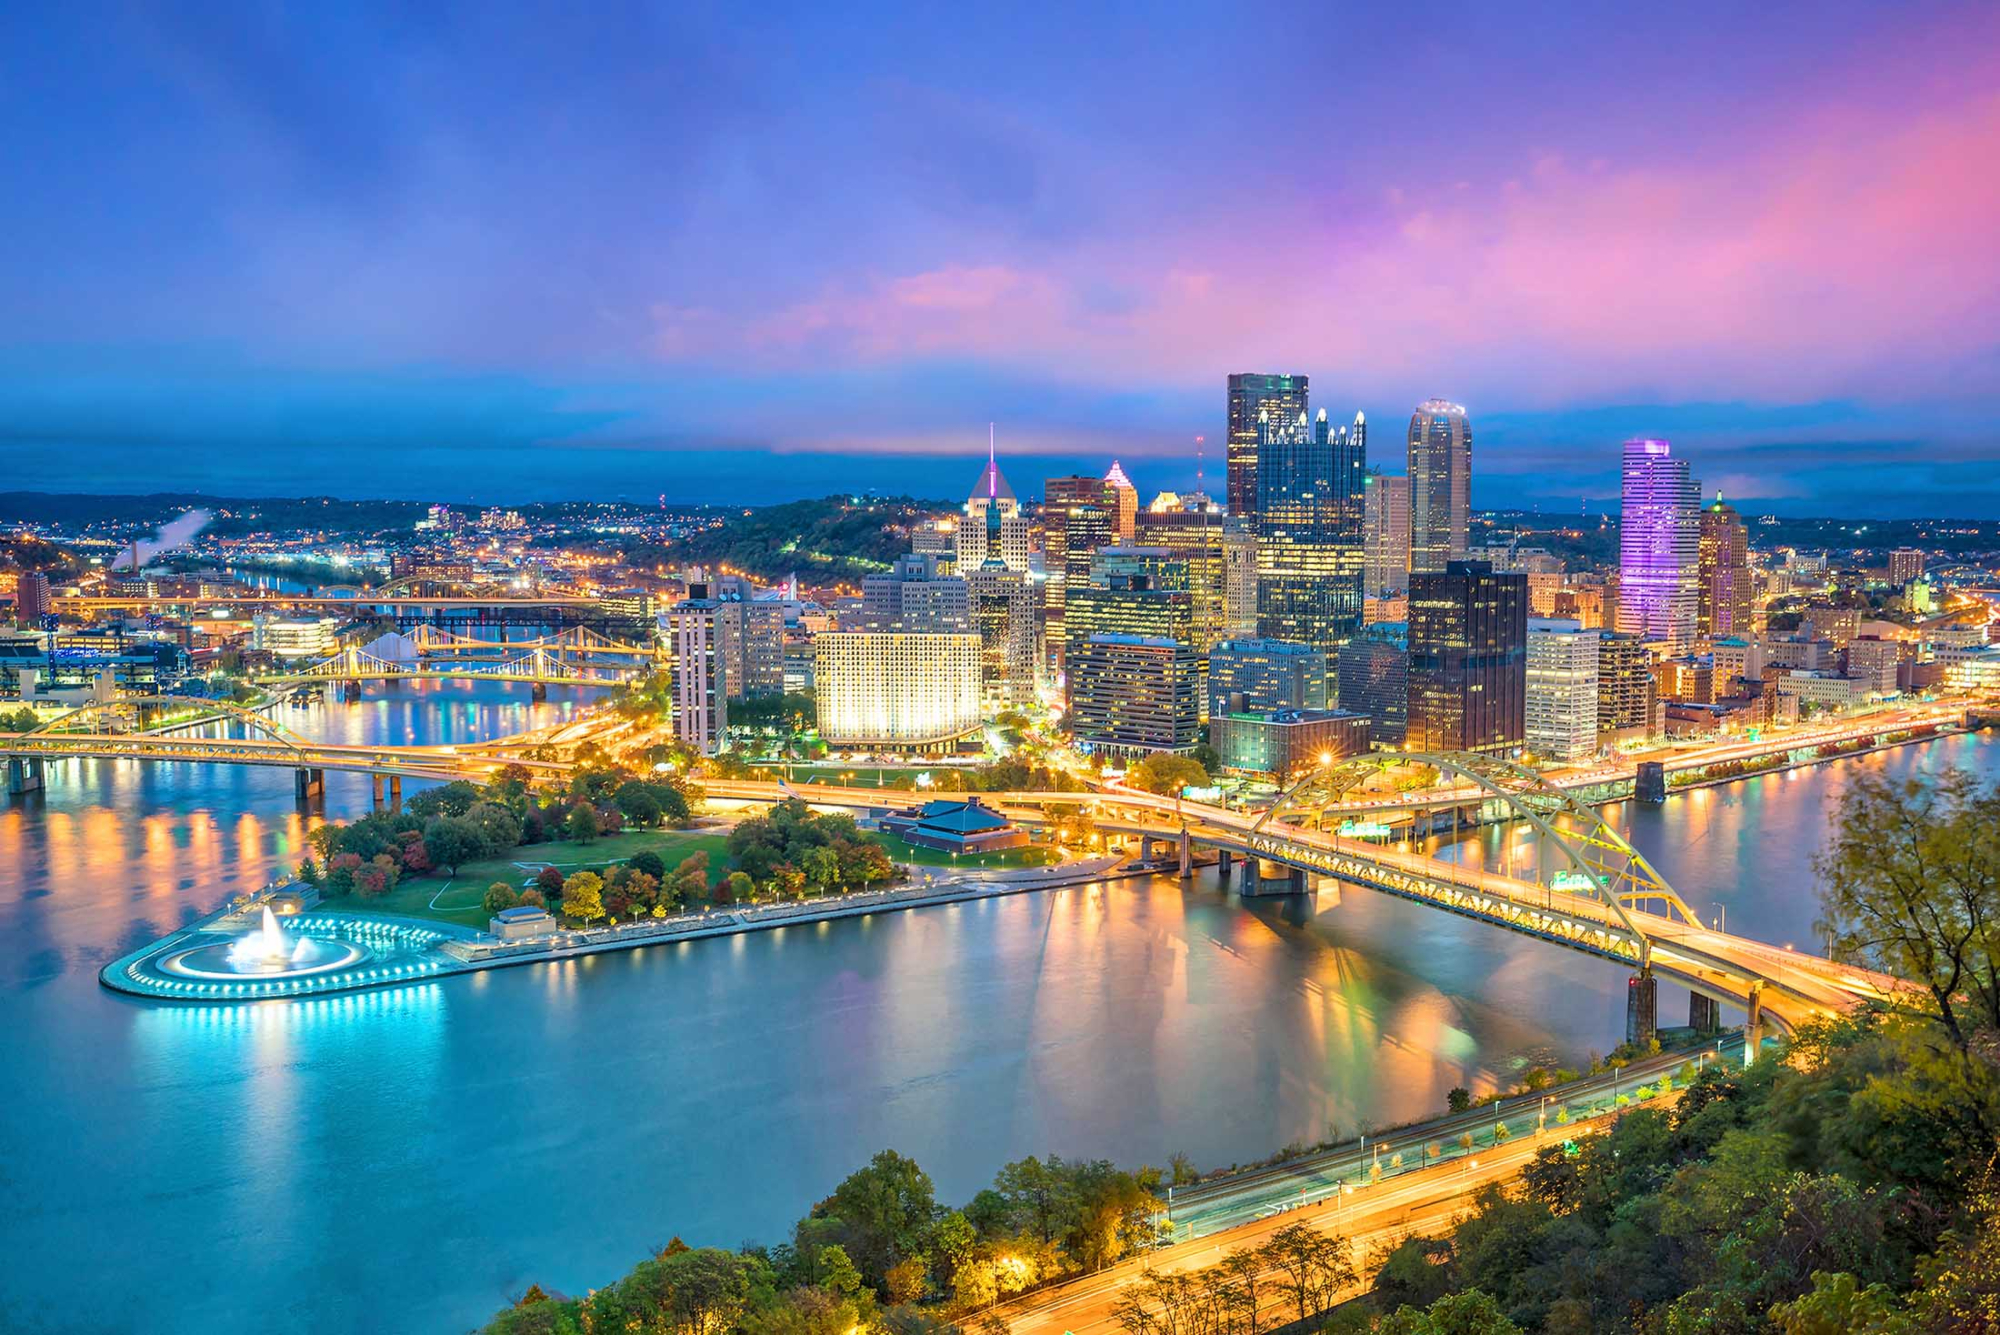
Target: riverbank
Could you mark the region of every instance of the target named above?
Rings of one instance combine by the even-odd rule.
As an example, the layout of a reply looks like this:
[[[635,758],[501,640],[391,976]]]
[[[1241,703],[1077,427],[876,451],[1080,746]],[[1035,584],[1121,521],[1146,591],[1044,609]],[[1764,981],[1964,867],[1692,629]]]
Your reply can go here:
[[[409,955],[390,967],[365,958],[349,968],[294,975],[274,973],[227,979],[173,975],[161,966],[190,952],[223,944],[249,930],[253,919],[282,887],[268,888],[241,905],[233,903],[116,960],[99,971],[101,984],[112,991],[157,1000],[220,1003],[316,996],[436,981],[453,975],[897,911],[1028,893],[1099,881],[1157,874],[1153,869],[1117,856],[1102,856],[1052,867],[1015,869],[801,901],[720,908],[586,930],[558,929],[545,936],[505,942],[467,928],[425,923],[417,919],[317,909],[283,926],[308,935],[324,930],[331,938],[390,931]]]

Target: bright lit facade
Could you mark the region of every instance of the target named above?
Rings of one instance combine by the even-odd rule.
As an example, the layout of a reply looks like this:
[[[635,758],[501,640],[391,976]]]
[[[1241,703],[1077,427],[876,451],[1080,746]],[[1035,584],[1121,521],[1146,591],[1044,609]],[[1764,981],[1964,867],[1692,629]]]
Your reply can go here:
[[[946,745],[976,730],[980,724],[982,645],[978,634],[843,631],[820,635],[814,641],[819,734],[832,746],[912,748]]]
[[[1364,593],[1376,597],[1407,591],[1411,543],[1410,478],[1370,472],[1365,478],[1364,529],[1365,568]]]
[[[1308,376],[1238,373],[1227,377],[1226,508],[1230,515],[1250,519],[1258,513],[1259,414],[1287,423],[1308,412],[1309,383]]]
[[[1311,423],[1302,412],[1292,423],[1266,417],[1260,424],[1257,536],[1259,585],[1258,634],[1263,637],[1305,644],[1329,654],[1362,624],[1364,458],[1347,426],[1334,427],[1323,413]]]
[[[281,659],[323,657],[334,653],[339,647],[337,631],[338,623],[334,618],[300,619],[269,619],[260,617],[254,624],[253,647],[267,651]]]
[[[1526,684],[1526,738],[1528,750],[1539,758],[1567,763],[1589,759],[1598,747],[1598,663],[1599,633],[1569,619],[1532,618],[1528,622]]]
[[[1719,492],[1714,502],[1702,510],[1699,525],[1698,621],[1700,634],[1706,637],[1743,637],[1752,634],[1752,574],[1749,566],[1747,529],[1738,513],[1723,501]]]
[[[1442,572],[1450,561],[1466,557],[1469,516],[1472,429],[1464,406],[1434,398],[1416,408],[1408,428],[1408,465],[1410,533],[1409,572]]]
[[[1669,441],[1637,438],[1625,442],[1623,458],[1618,629],[1664,644],[1667,654],[1685,653],[1697,636],[1699,625],[1700,513],[1698,484],[1690,475],[1687,460],[1673,458]]]

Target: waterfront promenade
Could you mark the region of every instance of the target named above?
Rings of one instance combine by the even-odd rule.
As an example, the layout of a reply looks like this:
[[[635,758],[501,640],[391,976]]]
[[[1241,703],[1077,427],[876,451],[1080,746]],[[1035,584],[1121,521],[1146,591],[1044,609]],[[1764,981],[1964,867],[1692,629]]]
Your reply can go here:
[[[421,982],[494,968],[558,961],[596,954],[1052,889],[1127,876],[1152,874],[1114,855],[1077,859],[1057,866],[957,873],[924,882],[784,902],[725,907],[584,929],[557,928],[547,935],[512,941],[425,921],[321,909],[300,920],[316,930],[338,933],[350,915],[356,924],[407,924],[435,938],[420,955],[389,965],[298,976],[198,982],[162,974],[157,962],[199,945],[249,931],[260,908],[286,886],[272,886],[243,904],[231,904],[117,959],[100,971],[101,982],[112,990],[154,999],[210,1003],[308,997]]]

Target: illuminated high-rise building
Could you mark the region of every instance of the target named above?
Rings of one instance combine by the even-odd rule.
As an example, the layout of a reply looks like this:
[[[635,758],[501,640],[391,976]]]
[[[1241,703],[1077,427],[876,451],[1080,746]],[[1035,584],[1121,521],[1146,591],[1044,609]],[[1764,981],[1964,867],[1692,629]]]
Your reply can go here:
[[[1699,521],[1698,552],[1698,630],[1703,638],[1744,637],[1752,634],[1752,578],[1749,566],[1747,529],[1736,510],[1724,503],[1719,492],[1713,504],[1703,509]]]
[[[897,560],[889,571],[867,575],[862,582],[862,604],[858,622],[853,628],[885,631],[892,630],[963,633],[972,629],[969,577],[940,575],[940,560],[932,554],[911,553]]]
[[[673,692],[673,726],[676,737],[694,749],[710,755],[720,749],[726,732],[729,683],[724,629],[720,623],[725,605],[719,600],[704,597],[683,600],[668,612],[667,642],[670,649]]]
[[[1329,654],[1362,623],[1364,460],[1347,427],[1333,427],[1322,410],[1316,422],[1308,422],[1303,412],[1292,422],[1277,422],[1268,414],[1261,420],[1258,453],[1258,632],[1261,637],[1297,642]]]
[[[1228,553],[1224,518],[1218,507],[1145,510],[1137,516],[1136,527],[1140,546],[1166,549],[1181,563],[1192,604],[1192,647],[1204,652],[1217,641],[1232,633],[1228,605]]]
[[[814,640],[814,677],[819,733],[830,745],[924,749],[945,747],[980,727],[982,646],[979,634],[837,631],[820,634]]]
[[[1668,655],[1684,653],[1693,643],[1699,628],[1699,557],[1701,524],[1698,483],[1690,476],[1687,460],[1673,458],[1669,441],[1633,438],[1624,445],[1618,629],[1663,644]]]
[[[1078,743],[1088,748],[1126,754],[1191,749],[1198,737],[1200,690],[1198,658],[1186,643],[1170,638],[1108,633],[1093,635],[1071,650],[1069,678],[1071,704],[1065,721]]]
[[[1386,475],[1371,469],[1365,476],[1364,537],[1365,558],[1364,593],[1371,598],[1389,596],[1407,591],[1411,540],[1409,477]]]
[[[1226,505],[1229,514],[1253,519],[1258,511],[1258,461],[1260,413],[1284,424],[1295,420],[1308,411],[1308,376],[1238,373],[1227,376]]]
[[[1525,687],[1528,585],[1522,573],[1497,573],[1484,561],[1451,561],[1443,572],[1413,572],[1409,599],[1408,744],[1410,750],[1430,752],[1468,751],[1506,756],[1518,753],[1525,742]]]
[[[1647,738],[1658,732],[1658,695],[1652,670],[1652,661],[1644,642],[1636,635],[1600,630],[1598,656],[1598,730],[1605,741]]]
[[[993,710],[1020,707],[1033,703],[1035,690],[1035,626],[1032,595],[1023,575],[989,563],[965,577],[970,591],[971,622],[982,643],[982,697],[986,707]]]
[[[1410,541],[1409,572],[1442,572],[1450,561],[1461,559],[1466,555],[1469,514],[1472,430],[1464,407],[1441,399],[1430,399],[1414,411],[1408,429],[1408,468]]]
[[[1572,763],[1594,756],[1598,745],[1598,670],[1599,632],[1571,619],[1529,618],[1527,633],[1525,690],[1526,743],[1529,750],[1541,759]]]
[[[1909,548],[1899,548],[1889,552],[1888,567],[1889,580],[1892,585],[1902,587],[1919,578],[1925,570],[1925,554],[1921,549]]]
[[[956,532],[956,573],[962,575],[989,560],[999,560],[1006,568],[1024,573],[1030,568],[1030,523],[1012,489],[998,469],[993,445],[989,440],[989,460],[963,508],[963,515]]]
[[[1137,489],[1115,459],[1104,480],[1109,488],[1115,509],[1117,541],[1128,545],[1135,540],[1135,524],[1139,505]]]
[[[1116,498],[1109,483],[1101,478],[1073,476],[1046,479],[1042,514],[1044,580],[1041,586],[1043,629],[1051,669],[1060,669],[1065,642],[1064,627],[1067,588],[1088,585],[1090,557],[1099,548],[1116,544]]]

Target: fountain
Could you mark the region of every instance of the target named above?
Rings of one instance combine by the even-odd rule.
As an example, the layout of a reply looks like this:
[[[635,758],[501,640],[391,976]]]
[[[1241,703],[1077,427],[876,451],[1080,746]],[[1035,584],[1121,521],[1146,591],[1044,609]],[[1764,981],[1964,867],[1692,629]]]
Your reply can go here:
[[[227,953],[229,967],[240,973],[284,972],[310,967],[319,956],[318,946],[311,938],[302,936],[294,944],[282,930],[271,908],[267,904],[262,910],[261,929],[237,939]]]

